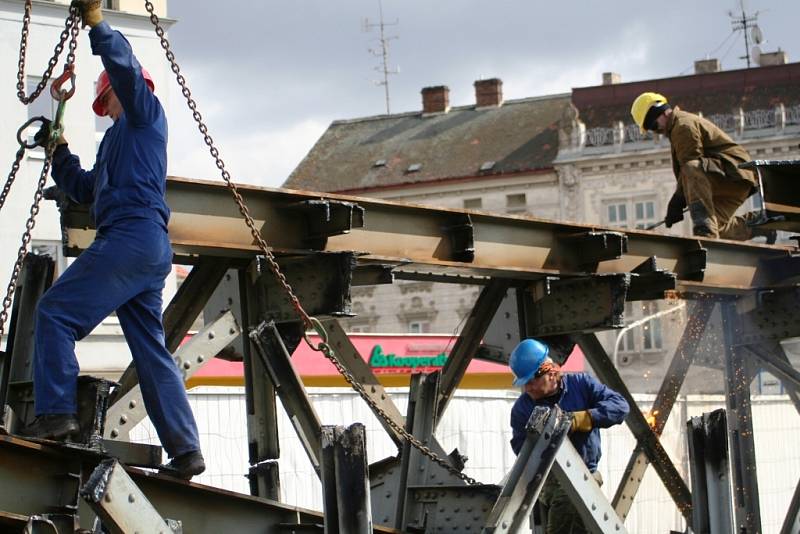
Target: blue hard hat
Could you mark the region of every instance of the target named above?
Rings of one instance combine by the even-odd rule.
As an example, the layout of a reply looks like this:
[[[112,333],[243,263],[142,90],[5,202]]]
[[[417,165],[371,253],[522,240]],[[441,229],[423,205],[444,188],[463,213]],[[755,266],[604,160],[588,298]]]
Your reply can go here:
[[[549,352],[549,347],[543,343],[535,339],[523,339],[511,353],[509,361],[509,365],[514,376],[513,386],[523,386],[533,378],[546,358]]]

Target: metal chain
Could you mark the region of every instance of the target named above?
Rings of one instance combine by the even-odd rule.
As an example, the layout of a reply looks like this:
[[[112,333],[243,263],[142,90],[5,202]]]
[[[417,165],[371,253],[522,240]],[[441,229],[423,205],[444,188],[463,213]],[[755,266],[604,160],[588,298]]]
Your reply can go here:
[[[65,26],[60,35],[59,40],[55,46],[53,55],[48,61],[47,67],[33,92],[27,97],[25,91],[25,66],[32,5],[32,0],[25,0],[23,20],[21,35],[16,88],[18,98],[22,103],[27,105],[35,100],[45,88],[63,50],[65,42],[70,38],[69,49],[66,61],[67,64],[73,64],[75,60],[75,52],[77,45],[77,39],[80,29],[80,17],[78,8],[74,6],[69,6],[69,14],[65,22]]]
[[[0,314],[0,339],[2,338],[16,286],[31,239],[31,234],[35,224],[36,217],[39,212],[39,205],[42,198],[51,164],[53,153],[55,149],[55,143],[46,148],[46,158],[38,181],[34,199],[29,211],[29,216],[25,225],[26,230],[23,234],[20,247],[17,254],[17,258],[12,271],[12,275],[7,287]],[[19,162],[25,150],[21,148],[17,153],[17,157],[7,183],[11,182],[19,167]],[[2,194],[6,194],[5,188]]]
[[[206,126],[177,63],[169,42],[154,10],[151,0],[145,0],[145,5],[170,65],[193,117],[216,164],[226,185],[230,191],[254,239],[269,265],[271,271],[281,285],[307,330],[312,329],[317,331],[323,340],[316,346],[304,335],[305,340],[313,350],[322,352],[333,364],[350,385],[380,417],[400,435],[424,455],[470,485],[479,484],[476,480],[466,475],[438,456],[404,428],[393,421],[391,417],[379,407],[353,375],[342,365],[331,346],[327,343],[324,329],[319,322],[305,311],[281,270],[270,248],[261,235],[237,187],[233,182]]]
[[[16,178],[16,175],[20,167],[21,161],[24,156],[25,151],[25,147],[20,147],[16,154],[15,158],[5,184],[1,193],[0,194],[0,211],[3,207],[13,184]]]

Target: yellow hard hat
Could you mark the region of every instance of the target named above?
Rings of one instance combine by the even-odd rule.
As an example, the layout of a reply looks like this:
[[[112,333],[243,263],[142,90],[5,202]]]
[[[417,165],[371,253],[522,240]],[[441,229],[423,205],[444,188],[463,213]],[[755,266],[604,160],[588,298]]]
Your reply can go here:
[[[648,111],[654,106],[660,106],[665,105],[668,103],[666,98],[661,94],[653,92],[644,92],[635,99],[631,107],[631,114],[635,122],[640,128],[643,134],[646,130],[644,124]]]

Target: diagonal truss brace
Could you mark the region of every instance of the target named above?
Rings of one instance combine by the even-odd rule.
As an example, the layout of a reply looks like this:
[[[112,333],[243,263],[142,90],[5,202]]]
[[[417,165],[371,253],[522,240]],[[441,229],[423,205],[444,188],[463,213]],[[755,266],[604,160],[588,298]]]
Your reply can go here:
[[[526,426],[528,435],[510,472],[507,480],[482,530],[482,534],[516,533],[523,531],[530,516],[533,504],[538,497],[556,458],[556,453],[566,440],[571,423],[569,417],[557,405],[552,409],[537,406],[532,413]]]
[[[654,433],[659,436],[662,432],[692,363],[701,338],[714,308],[714,300],[699,300],[691,304],[688,314],[689,320],[666,373],[650,412],[655,418]],[[638,443],[631,456],[612,502],[616,512],[624,519],[629,512],[649,464],[648,458],[643,446]]]
[[[179,534],[183,531],[180,522],[163,518],[116,459],[109,459],[102,462],[96,467],[89,479],[81,489],[81,495],[102,521],[104,529],[112,534],[127,534],[133,532],[160,534]]]
[[[691,523],[691,494],[686,484],[658,438],[657,434],[653,432],[642,413],[637,409],[637,405],[631,394],[596,335],[583,334],[576,336],[581,349],[600,379],[607,385],[624,396],[631,407],[626,423],[654,467],[679,510],[687,522]]]
[[[240,335],[240,329],[232,313],[228,311],[211,324],[207,325],[176,351],[173,358],[182,375],[184,382],[188,379],[226,347]],[[142,396],[140,386],[137,384],[118,399],[107,411],[104,432],[104,438],[109,439],[128,441],[130,431],[147,416]]]

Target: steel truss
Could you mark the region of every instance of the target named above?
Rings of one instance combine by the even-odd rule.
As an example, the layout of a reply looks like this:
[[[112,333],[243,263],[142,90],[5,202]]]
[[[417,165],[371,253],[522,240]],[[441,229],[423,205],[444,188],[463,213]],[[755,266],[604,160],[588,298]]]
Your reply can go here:
[[[225,188],[219,184],[171,178],[168,182],[168,198],[173,215],[169,231],[178,260],[195,266],[164,314],[167,344],[174,351],[203,307],[213,319],[228,309],[230,313],[198,336],[199,348],[178,362],[199,364],[215,354],[244,361],[251,498],[101,462],[111,455],[130,465],[154,466],[156,453],[109,438],[91,451],[84,446],[65,448],[0,435],[0,474],[15,490],[0,491],[0,524],[34,521],[90,527],[97,516],[111,523],[128,520],[125,506],[112,510],[103,500],[85,503],[78,498],[79,488],[89,488],[95,467],[109,479],[111,472],[134,500],[145,498],[154,508],[146,518],[174,518],[188,532],[222,532],[235,523],[238,532],[303,531],[350,532],[376,531],[431,532],[508,532],[521,530],[549,470],[563,484],[588,528],[594,532],[624,532],[623,523],[648,464],[652,464],[689,525],[697,521],[697,500],[658,440],[697,350],[697,343],[715,309],[722,309],[725,338],[727,433],[730,440],[731,518],[739,532],[756,534],[760,528],[748,387],[757,362],[777,374],[798,403],[798,374],[779,349],[779,340],[800,333],[796,278],[799,271],[796,248],[677,237],[540,220],[397,204],[378,200],[242,187],[243,195],[286,276],[310,314],[320,318],[342,366],[362,385],[382,424],[397,445],[399,454],[364,467],[362,431],[323,427],[290,360],[303,335],[302,325],[262,262]],[[612,503],[606,500],[563,434],[565,417],[556,410],[531,419],[528,439],[505,485],[467,484],[461,475],[466,458],[457,450],[446,453],[433,435],[471,359],[487,355],[502,362],[513,344],[528,336],[545,337],[562,360],[578,342],[601,380],[624,395],[632,405],[627,424],[638,442]],[[407,413],[402,415],[347,337],[336,319],[350,314],[350,287],[362,284],[391,283],[394,278],[475,284],[484,287],[442,371],[412,379]],[[625,301],[662,298],[670,290],[692,301],[690,319],[653,406],[655,426],[649,426],[595,333],[622,326]],[[17,419],[25,420],[30,378],[20,374],[31,354],[32,315],[36,300],[49,283],[48,270],[30,265],[20,281],[0,387]],[[287,411],[324,486],[326,516],[278,504],[280,446],[277,434],[277,397]],[[135,421],[136,374],[129,368],[111,395],[106,438],[126,436],[119,423]],[[75,255],[91,241],[93,232],[84,207],[61,205],[67,250]],[[398,429],[408,432],[443,462],[438,464],[407,441]],[[798,522],[797,493],[787,515],[785,531]],[[479,347],[481,340],[497,340],[497,347]],[[104,405],[92,412],[106,422]],[[5,417],[6,428],[12,430],[15,417]]]

